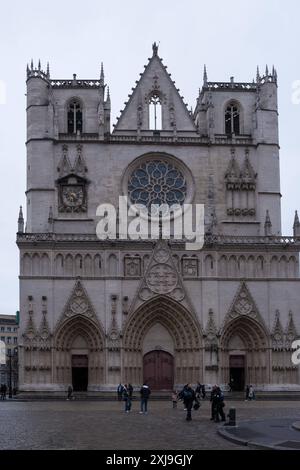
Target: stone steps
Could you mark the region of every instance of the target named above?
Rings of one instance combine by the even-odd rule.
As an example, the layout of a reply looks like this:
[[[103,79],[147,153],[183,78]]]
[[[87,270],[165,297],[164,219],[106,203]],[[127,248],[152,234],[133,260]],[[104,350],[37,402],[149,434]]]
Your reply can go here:
[[[12,400],[19,401],[37,401],[41,400],[60,401],[66,400],[67,395],[66,393],[48,392],[43,393],[21,393],[16,395]],[[300,401],[300,392],[256,392],[256,401]],[[118,401],[117,396],[115,392],[104,391],[102,392],[74,392],[75,399],[81,401]],[[156,391],[151,393],[150,400],[171,401],[171,392],[167,391]],[[225,401],[245,401],[245,392],[225,392]],[[133,400],[135,401],[140,399],[139,393],[133,393]],[[210,392],[207,392],[205,401],[209,401],[210,397]]]

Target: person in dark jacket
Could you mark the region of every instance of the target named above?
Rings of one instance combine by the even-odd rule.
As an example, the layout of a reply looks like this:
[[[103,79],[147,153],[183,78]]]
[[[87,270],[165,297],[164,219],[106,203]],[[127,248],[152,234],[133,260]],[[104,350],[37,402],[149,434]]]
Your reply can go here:
[[[184,393],[189,384],[185,384],[183,388],[178,394],[178,399],[182,400],[184,405],[184,410],[188,409],[187,408],[186,404],[185,399]]]
[[[132,400],[133,392],[133,387],[129,382],[128,387],[128,391],[130,399]]]
[[[195,392],[191,385],[192,384],[187,384],[183,390],[183,399],[186,406],[187,413],[186,418],[187,421],[191,421],[192,420],[191,411],[193,407],[194,401],[197,401]]]
[[[203,383],[202,388],[202,399],[204,400],[206,397],[206,393],[205,386]]]
[[[2,384],[1,387],[1,400],[6,400],[7,387],[6,384]]]
[[[123,387],[123,392],[122,392],[124,403],[125,401],[125,412],[128,413],[131,411],[131,398],[127,384],[126,383]]]
[[[216,403],[215,394],[217,386],[215,384],[212,388],[210,396],[211,408],[211,416],[210,420],[214,421],[215,420],[216,408]]]
[[[219,416],[223,422],[224,421],[226,420],[223,408],[224,408],[225,405],[224,400],[224,395],[220,387],[217,387],[215,391],[215,422],[219,422],[220,421]]]
[[[117,388],[117,393],[118,401],[121,401],[122,400],[123,390],[123,386],[120,382]]]
[[[73,397],[73,388],[71,384],[68,386],[67,393],[67,400],[71,400]]]
[[[147,414],[147,405],[149,397],[151,393],[151,391],[147,383],[144,383],[140,390],[141,402],[141,409],[140,414]]]

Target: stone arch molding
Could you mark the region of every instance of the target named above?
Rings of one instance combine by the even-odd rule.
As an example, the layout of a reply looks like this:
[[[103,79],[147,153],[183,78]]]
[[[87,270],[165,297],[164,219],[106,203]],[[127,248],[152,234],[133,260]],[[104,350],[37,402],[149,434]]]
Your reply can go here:
[[[136,311],[131,314],[125,326],[124,335],[124,348],[130,350],[136,350],[141,351],[144,337],[151,327],[157,323],[159,323],[167,329],[173,339],[174,343],[175,349],[180,350],[200,350],[202,334],[200,326],[194,317],[185,307],[174,300],[164,295],[159,295],[143,303]]]
[[[243,343],[246,350],[251,351],[265,350],[268,346],[268,336],[266,331],[262,324],[255,319],[248,317],[239,316],[233,319],[227,323],[222,333],[221,340],[221,349],[228,350],[230,346],[230,340],[235,336],[240,337]]]
[[[201,348],[202,346],[202,333],[201,328],[195,317],[187,308],[177,301],[165,295],[158,295],[143,303],[133,312],[130,315],[124,329],[123,346],[126,353],[123,360],[123,367],[124,375],[130,383],[139,384],[143,379],[143,343],[146,336],[153,326],[159,324],[167,330],[173,340],[174,350],[174,386],[180,386],[185,383],[190,382],[194,383],[201,379],[202,381],[203,373]],[[164,344],[160,344],[159,347],[164,350]]]

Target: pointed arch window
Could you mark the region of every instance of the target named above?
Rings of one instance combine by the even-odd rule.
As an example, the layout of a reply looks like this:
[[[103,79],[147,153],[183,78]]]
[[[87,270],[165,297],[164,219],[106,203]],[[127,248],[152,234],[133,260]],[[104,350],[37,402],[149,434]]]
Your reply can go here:
[[[229,135],[235,134],[236,135],[240,134],[240,110],[239,106],[235,103],[231,103],[226,107],[225,114],[225,132],[228,136]]]
[[[156,93],[154,93],[150,96],[149,101],[149,129],[154,130],[161,130],[162,128],[162,111],[161,100],[160,96]]]
[[[68,128],[68,133],[71,134],[75,134],[79,132],[81,133],[82,131],[83,123],[82,116],[83,118],[82,111],[82,107],[79,101],[75,99],[69,103],[68,108],[67,120]]]

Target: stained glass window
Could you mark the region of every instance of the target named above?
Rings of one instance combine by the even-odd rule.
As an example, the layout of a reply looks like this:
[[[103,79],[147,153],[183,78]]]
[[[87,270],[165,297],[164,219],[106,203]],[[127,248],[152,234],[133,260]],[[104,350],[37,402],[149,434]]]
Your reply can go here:
[[[170,206],[174,204],[183,204],[185,200],[187,191],[187,184],[184,174],[171,162],[160,159],[141,163],[131,174],[128,181],[128,192],[131,203],[136,204],[141,204],[147,207],[150,212],[151,205],[155,204],[159,205],[166,204]]]
[[[68,110],[68,133],[70,134],[80,132],[82,132],[82,110],[80,104],[77,100],[73,100],[69,103]]]
[[[236,104],[231,104],[226,108],[225,115],[225,133],[228,135],[234,134],[238,135],[240,132],[240,121],[239,110]]]

